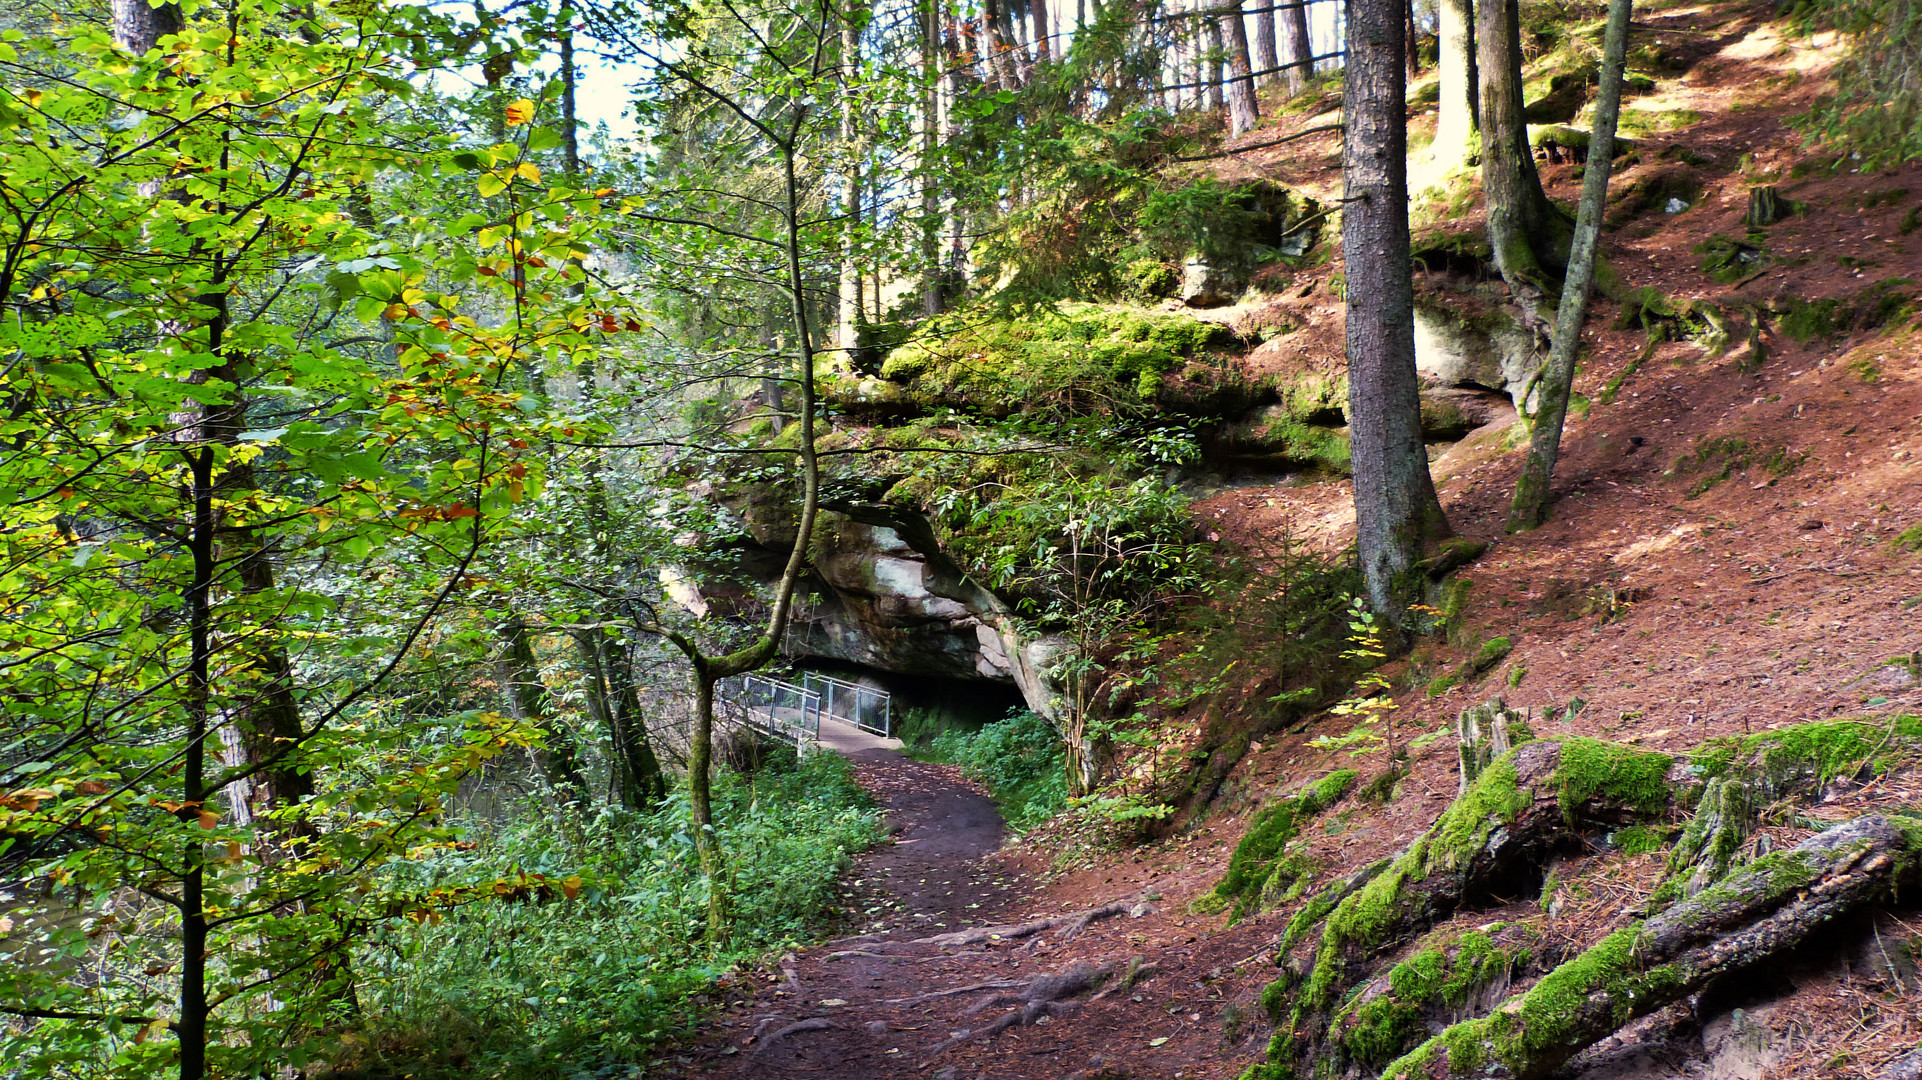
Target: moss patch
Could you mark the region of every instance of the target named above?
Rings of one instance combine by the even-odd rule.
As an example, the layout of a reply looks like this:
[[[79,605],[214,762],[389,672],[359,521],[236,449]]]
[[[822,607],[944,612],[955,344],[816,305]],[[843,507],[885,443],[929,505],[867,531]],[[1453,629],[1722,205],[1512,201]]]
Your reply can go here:
[[[1632,808],[1643,815],[1656,815],[1667,809],[1671,796],[1667,777],[1674,760],[1662,752],[1646,751],[1584,737],[1573,737],[1563,740],[1557,778],[1559,790],[1558,801],[1564,815],[1572,821],[1584,804],[1597,797]]]
[[[1193,363],[1214,364],[1220,352],[1237,344],[1234,335],[1224,327],[1180,314],[1068,303],[1058,308],[992,319],[958,319],[930,329],[918,341],[895,348],[881,365],[882,378],[905,386],[911,400],[922,405],[946,404],[1006,413],[1028,403],[1057,405],[1070,411],[1097,411],[1106,405],[1151,403],[1163,392],[1163,381]]]
[[[1303,823],[1339,801],[1353,786],[1359,774],[1347,768],[1327,775],[1303,791],[1256,814],[1231,857],[1228,870],[1211,895],[1219,903],[1233,902],[1231,920],[1238,920],[1258,906],[1264,893],[1277,891],[1274,882],[1277,871],[1291,871],[1289,888],[1312,866],[1303,858],[1290,859],[1284,855],[1287,844],[1297,836]]]

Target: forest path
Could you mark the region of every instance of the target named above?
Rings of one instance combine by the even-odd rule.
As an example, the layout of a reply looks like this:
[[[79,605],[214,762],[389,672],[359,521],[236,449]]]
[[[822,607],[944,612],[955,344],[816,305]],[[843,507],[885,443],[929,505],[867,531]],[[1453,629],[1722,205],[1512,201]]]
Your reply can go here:
[[[1035,916],[1044,891],[1000,850],[1006,829],[992,802],[952,766],[914,761],[893,750],[874,748],[849,752],[861,783],[884,805],[892,841],[860,857],[845,878],[844,897],[851,924],[868,931],[784,956],[778,972],[725,987],[726,1003],[679,1059],[680,1075],[752,1078],[818,1076],[844,1080],[871,1078],[1059,1078],[1078,1074],[1098,1062],[1083,1025],[1052,1022],[1081,1007],[1068,999],[1091,988],[1058,987],[1059,1000],[1043,1000],[1034,1008],[995,995],[1021,996],[1030,981],[1079,966],[1067,957],[1079,928],[1058,915],[1042,933],[1022,928],[1003,938],[939,945],[928,937],[1009,925]],[[1095,960],[1090,966],[1125,967],[1126,955]],[[1006,1027],[997,1034],[983,1030],[999,1018]],[[1029,1010],[1028,1024],[1006,1017]],[[974,1036],[947,1043],[971,1027]],[[992,984],[965,994],[954,990]]]

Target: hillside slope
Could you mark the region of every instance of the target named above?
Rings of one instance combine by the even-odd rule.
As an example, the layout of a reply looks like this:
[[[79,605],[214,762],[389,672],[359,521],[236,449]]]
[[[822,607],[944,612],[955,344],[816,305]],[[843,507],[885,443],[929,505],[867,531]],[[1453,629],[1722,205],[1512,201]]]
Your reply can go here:
[[[1661,797],[1610,808],[1584,794],[1538,850],[1388,935],[1348,943],[1367,955],[1321,1015],[1340,1014],[1317,1069],[1369,1077],[1430,1032],[1482,1013],[1673,898],[1686,882],[1702,784],[1751,759],[1749,826],[1729,833],[1723,862],[1737,869],[1856,817],[1922,808],[1914,715],[1922,712],[1922,359],[1913,306],[1922,269],[1922,166],[1871,174],[1803,145],[1788,121],[1820,91],[1835,42],[1792,38],[1767,4],[1662,5],[1639,21],[1634,46],[1663,65],[1653,93],[1635,102],[1640,143],[1618,179],[1604,248],[1623,286],[1594,308],[1549,526],[1521,537],[1500,534],[1519,458],[1500,422],[1435,451],[1436,480],[1455,530],[1492,546],[1450,586],[1448,627],[1387,668],[1403,733],[1439,732],[1370,800],[1362,783],[1307,803],[1296,796],[1339,768],[1379,774],[1379,755],[1355,760],[1309,743],[1350,723],[1323,716],[1252,744],[1210,808],[1157,841],[1136,846],[1070,823],[1033,833],[996,855],[953,868],[996,887],[966,919],[1003,930],[910,946],[927,922],[874,902],[873,933],[801,955],[781,993],[743,994],[674,1071],[754,1076],[1231,1077],[1265,1061],[1282,1077],[1315,983],[1326,889],[1417,842],[1462,792],[1455,726],[1464,709],[1499,696],[1544,745],[1647,753]],[[1744,976],[1710,983],[1586,1051],[1565,1069],[1579,1077],[1882,1077],[1922,1039],[1922,915],[1870,905]],[[1229,541],[1293,535],[1332,552],[1353,539],[1344,482],[1254,476],[1209,493],[1194,511]],[[1340,350],[1339,259],[1274,298],[1209,317],[1285,326],[1250,362],[1324,367]],[[1260,174],[1326,199],[1339,185],[1326,135],[1221,162],[1224,175]],[[1241,862],[1272,875],[1265,894],[1233,907],[1213,895],[1251,823],[1274,834]],[[1480,223],[1444,195],[1431,206],[1430,250],[1471,249]],[[1798,212],[1761,230],[1743,226],[1750,187],[1773,186]],[[1444,303],[1483,287],[1454,262],[1422,275],[1421,290]],[[1027,920],[1115,904],[1081,930],[1007,931]],[[1310,108],[1245,138],[1257,143],[1328,122]],[[1439,963],[1455,990],[1408,993],[1400,980]],[[1551,195],[1573,200],[1579,165],[1544,162]],[[850,957],[867,965],[828,995],[809,988]],[[783,1028],[782,1047],[756,1045]]]

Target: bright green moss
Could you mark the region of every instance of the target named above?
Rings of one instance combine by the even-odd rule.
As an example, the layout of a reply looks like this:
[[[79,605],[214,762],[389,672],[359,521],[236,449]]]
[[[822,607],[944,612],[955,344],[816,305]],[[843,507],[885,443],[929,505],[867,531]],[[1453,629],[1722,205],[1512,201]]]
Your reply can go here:
[[[918,340],[894,349],[882,365],[881,376],[888,381],[906,384],[915,398],[972,404],[1017,406],[1031,399],[1078,393],[1152,397],[1161,385],[1161,377],[1207,355],[1209,349],[1229,344],[1234,336],[1224,327],[1182,314],[1066,303],[1058,308],[999,318],[961,320],[933,329]]]
[[[1256,814],[1231,857],[1228,870],[1211,895],[1221,901],[1234,901],[1233,919],[1239,919],[1255,907],[1264,896],[1293,886],[1312,865],[1304,858],[1289,858],[1284,855],[1287,844],[1296,837],[1303,822],[1338,802],[1356,782],[1358,771],[1347,769],[1332,772],[1296,796],[1280,802]],[[1278,871],[1291,870],[1289,885],[1283,886],[1275,879]]]
[[[1635,825],[1618,831],[1614,837],[1615,846],[1625,855],[1634,856],[1650,853],[1661,849],[1667,841],[1664,834],[1647,826]]]
[[[1518,789],[1518,775],[1514,763],[1514,752],[1510,751],[1489,764],[1476,779],[1472,787],[1452,804],[1432,830],[1433,842],[1425,847],[1417,845],[1424,855],[1421,877],[1435,870],[1452,870],[1463,866],[1474,853],[1482,848],[1495,828],[1512,822],[1529,801],[1528,795]]]
[[[1447,954],[1440,947],[1431,947],[1421,950],[1395,966],[1389,973],[1390,984],[1396,997],[1409,1002],[1426,1002],[1433,998],[1440,990],[1448,964]]]
[[[1369,1001],[1356,1011],[1354,1024],[1342,1036],[1342,1045],[1354,1059],[1371,1066],[1390,1060],[1402,1050],[1413,1033],[1420,1030],[1420,1010],[1395,996],[1383,995]]]
[[[1565,816],[1572,820],[1580,808],[1592,798],[1600,797],[1652,816],[1667,808],[1671,795],[1667,777],[1674,763],[1669,754],[1641,750],[1580,736],[1563,739],[1557,778],[1559,782],[1559,803]]]
[[[1922,552],[1922,523],[1906,529],[1894,538],[1894,544],[1899,548],[1911,552]]]
[[[1767,788],[1774,792],[1803,782],[1819,785],[1869,764],[1881,771],[1882,761],[1870,762],[1871,755],[1899,751],[1898,741],[1922,739],[1922,717],[1900,715],[1881,723],[1856,720],[1815,721],[1746,736],[1726,737],[1708,741],[1690,756],[1691,766],[1708,779],[1724,775],[1740,763],[1744,769],[1756,769]]]

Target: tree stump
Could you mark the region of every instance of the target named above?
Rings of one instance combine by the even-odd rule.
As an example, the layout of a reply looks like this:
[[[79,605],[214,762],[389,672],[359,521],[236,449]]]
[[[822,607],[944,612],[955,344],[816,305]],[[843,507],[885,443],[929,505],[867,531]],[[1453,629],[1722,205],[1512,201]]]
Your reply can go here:
[[[1790,215],[1791,207],[1780,198],[1777,189],[1772,186],[1750,187],[1748,206],[1745,223],[1748,227],[1755,228],[1763,227],[1777,223]]]
[[[1510,730],[1511,722],[1526,731],[1527,714],[1508,709],[1502,699],[1498,697],[1462,711],[1458,719],[1458,738],[1460,745],[1460,775],[1458,795],[1465,794],[1489,763],[1511,749],[1515,741]]]

